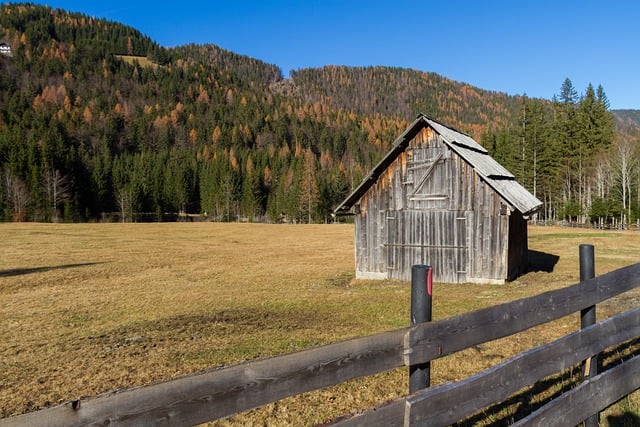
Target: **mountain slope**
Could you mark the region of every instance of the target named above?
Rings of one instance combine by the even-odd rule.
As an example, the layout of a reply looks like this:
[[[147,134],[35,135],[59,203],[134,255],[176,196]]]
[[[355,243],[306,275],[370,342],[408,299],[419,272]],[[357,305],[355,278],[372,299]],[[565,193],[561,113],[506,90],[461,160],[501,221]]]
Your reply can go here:
[[[522,101],[522,97],[487,91],[443,77],[437,74],[393,67],[358,67],[328,66],[323,68],[305,69],[292,72],[291,76],[301,94],[312,102],[320,102],[338,109],[352,110],[362,114],[371,115],[377,114],[411,120],[420,112],[424,112],[448,124],[466,131],[479,139],[482,133],[489,129],[498,129],[508,126],[516,115]]]
[[[622,133],[636,138],[636,140],[640,140],[640,110],[633,110],[628,109],[624,110],[611,110],[616,119],[616,127],[618,131]]]
[[[282,96],[270,88],[282,78],[277,67],[212,46],[187,46],[166,50],[133,29],[120,24],[41,6],[12,4],[0,6],[0,25],[3,38],[13,49],[13,57],[0,57],[3,72],[0,78],[0,173],[3,177],[0,211],[5,219],[82,220],[104,217],[103,213],[116,212],[126,219],[142,218],[139,213],[152,213],[159,219],[166,212],[206,213],[215,219],[254,218],[322,220],[373,162],[377,161],[404,123],[400,120],[368,117],[313,104],[294,97]],[[152,61],[135,60],[136,56]]]

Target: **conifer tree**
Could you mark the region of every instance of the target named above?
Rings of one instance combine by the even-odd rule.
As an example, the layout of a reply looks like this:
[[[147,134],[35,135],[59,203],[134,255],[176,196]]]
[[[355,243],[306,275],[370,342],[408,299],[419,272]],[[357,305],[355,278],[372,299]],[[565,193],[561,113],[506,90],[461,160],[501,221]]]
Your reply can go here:
[[[246,159],[245,168],[245,172],[243,176],[242,193],[242,204],[243,214],[248,217],[249,221],[253,221],[262,214],[262,195],[261,180],[253,161],[250,156]]]
[[[553,128],[562,161],[560,172],[562,179],[562,186],[560,193],[563,206],[571,211],[569,217],[577,216],[580,196],[581,190],[580,185],[583,181],[584,172],[583,167],[583,157],[582,148],[577,138],[578,126],[576,115],[578,95],[570,79],[566,78],[561,87],[560,95],[553,98],[554,117]]]
[[[316,160],[314,155],[309,147],[304,153],[304,157],[301,171],[302,175],[300,179],[299,201],[301,219],[309,224],[313,222],[313,218],[316,212],[316,208],[318,200],[318,191],[316,179]]]
[[[555,162],[556,156],[553,149],[553,145],[549,139],[549,130],[547,114],[543,102],[525,97],[523,101],[521,123],[519,135],[520,146],[519,155],[520,167],[515,171],[519,181],[537,197],[545,200],[555,185],[553,181]]]

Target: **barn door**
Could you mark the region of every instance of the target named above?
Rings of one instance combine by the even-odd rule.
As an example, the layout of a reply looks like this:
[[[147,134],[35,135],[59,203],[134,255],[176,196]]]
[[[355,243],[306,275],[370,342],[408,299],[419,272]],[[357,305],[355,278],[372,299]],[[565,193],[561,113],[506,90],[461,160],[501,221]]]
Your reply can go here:
[[[419,213],[425,218],[418,222],[422,227],[421,243],[422,251],[421,255],[422,263],[433,266],[434,280],[447,283],[466,283],[466,277],[468,258],[467,229],[467,218],[464,212],[452,211],[431,211]]]
[[[385,242],[387,266],[390,278],[409,280],[412,266],[418,264],[427,264],[433,266],[434,280],[447,283],[466,283],[468,259],[467,228],[467,217],[464,212],[450,211],[428,211],[406,210],[388,212],[386,218],[387,233]]]

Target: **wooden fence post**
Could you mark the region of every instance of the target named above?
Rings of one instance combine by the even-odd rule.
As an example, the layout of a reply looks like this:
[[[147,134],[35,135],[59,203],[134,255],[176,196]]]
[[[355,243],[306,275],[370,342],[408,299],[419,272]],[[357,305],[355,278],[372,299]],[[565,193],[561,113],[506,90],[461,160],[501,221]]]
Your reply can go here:
[[[595,274],[594,245],[582,244],[579,247],[580,282],[594,278]],[[596,306],[594,305],[581,310],[581,330],[596,323]],[[597,375],[598,355],[593,355],[584,362],[583,375],[584,380]],[[584,427],[597,427],[599,424],[599,414],[595,414],[585,420]]]
[[[419,323],[430,322],[432,317],[432,267],[425,265],[414,265],[412,268],[411,291],[411,327]],[[426,388],[430,386],[430,362],[413,365],[409,366],[409,388],[410,393]]]

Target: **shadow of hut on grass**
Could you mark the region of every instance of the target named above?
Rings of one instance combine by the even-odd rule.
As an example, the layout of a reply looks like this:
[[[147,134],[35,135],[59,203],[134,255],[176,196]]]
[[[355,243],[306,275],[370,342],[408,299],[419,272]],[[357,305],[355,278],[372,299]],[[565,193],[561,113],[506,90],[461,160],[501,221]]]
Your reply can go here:
[[[563,372],[542,380],[502,402],[488,407],[484,409],[479,413],[453,424],[457,427],[471,427],[489,421],[492,426],[508,426],[534,412],[579,384],[579,367],[573,366]]]
[[[640,417],[629,411],[627,411],[620,415],[611,415],[607,416],[607,422],[610,427],[634,427],[640,425]]]
[[[559,373],[549,376],[519,392],[503,402],[487,407],[479,413],[453,424],[457,427],[469,427],[478,425],[490,421],[491,426],[508,426],[537,410],[579,385],[582,380],[582,363],[578,363]],[[606,350],[599,355],[598,373],[604,372],[615,367],[640,354],[640,338],[636,338]],[[618,415],[608,415],[606,419],[610,427],[631,427],[640,426],[640,417],[629,409]]]
[[[529,268],[529,272],[547,272],[551,273],[554,269],[560,258],[558,255],[550,254],[543,252],[532,250],[528,250]]]

